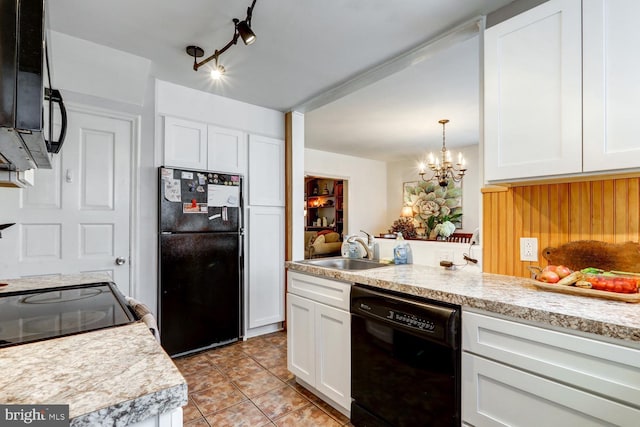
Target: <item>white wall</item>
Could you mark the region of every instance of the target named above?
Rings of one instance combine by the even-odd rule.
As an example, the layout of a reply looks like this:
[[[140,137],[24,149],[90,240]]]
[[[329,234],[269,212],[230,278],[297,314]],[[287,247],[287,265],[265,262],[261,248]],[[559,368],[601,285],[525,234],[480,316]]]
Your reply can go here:
[[[480,192],[481,182],[479,172],[479,145],[474,145],[451,150],[455,153],[461,151],[469,168],[468,169],[462,183],[463,194],[462,199],[463,214],[462,223],[463,227],[461,232],[472,232],[479,227],[481,210],[480,199]],[[403,201],[403,182],[416,181],[420,179],[417,170],[417,161],[405,161],[388,163],[387,176],[387,204],[388,208],[386,220],[389,229],[395,220],[399,219]]]
[[[438,241],[428,241],[410,240],[408,243],[411,249],[412,264],[415,264],[436,267],[440,267],[440,260],[452,261],[458,269],[463,268],[468,271],[474,270],[481,271],[481,259],[482,251],[480,246],[463,243],[457,243]],[[393,249],[398,243],[393,239],[379,239],[375,239],[378,244],[380,259],[393,260]],[[464,257],[465,254],[478,261],[478,263],[467,263]]]
[[[148,82],[151,60],[54,31],[49,31],[49,45],[53,88],[68,90],[79,93],[136,105],[143,105]]]
[[[385,162],[332,153],[310,149],[305,149],[305,175],[340,178],[348,180],[347,207],[347,222],[346,229],[349,234],[358,233],[361,229],[371,233],[378,234],[387,230],[387,166]]]

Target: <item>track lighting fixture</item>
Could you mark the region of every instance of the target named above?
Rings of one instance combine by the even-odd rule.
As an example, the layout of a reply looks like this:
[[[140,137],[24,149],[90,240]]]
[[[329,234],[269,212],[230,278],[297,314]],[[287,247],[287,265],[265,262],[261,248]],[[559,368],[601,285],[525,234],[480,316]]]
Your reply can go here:
[[[203,65],[215,59],[215,65],[211,71],[211,77],[216,80],[220,79],[225,72],[225,68],[220,64],[218,64],[218,57],[225,52],[233,45],[237,44],[238,38],[241,38],[245,45],[250,45],[256,40],[256,36],[251,27],[252,12],[257,0],[253,0],[252,4],[247,10],[247,17],[242,21],[236,18],[233,19],[234,25],[234,34],[231,40],[225,46],[220,49],[216,49],[212,55],[198,62],[198,58],[204,57],[204,50],[198,46],[192,45],[186,47],[186,53],[194,58],[193,68],[195,72]]]

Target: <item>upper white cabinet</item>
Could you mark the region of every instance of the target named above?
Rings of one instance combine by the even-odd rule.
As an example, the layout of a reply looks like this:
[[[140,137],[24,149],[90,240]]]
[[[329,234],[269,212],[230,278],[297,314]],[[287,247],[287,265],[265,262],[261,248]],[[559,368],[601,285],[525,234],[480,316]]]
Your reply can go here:
[[[245,132],[218,127],[212,125],[165,116],[164,121],[164,165],[170,167],[179,167],[203,170],[209,170],[228,173],[246,174],[247,157],[247,141]]]
[[[640,3],[636,0],[588,0],[583,3],[583,26],[584,132],[584,172],[640,167],[640,143],[638,139],[640,132],[640,87],[638,76],[640,76],[640,57],[634,50],[634,46],[640,38],[640,27],[637,22],[637,18],[640,14]]]
[[[249,135],[249,205],[278,206],[285,206],[285,190],[284,181],[285,169],[284,140],[277,139],[254,135]]]
[[[551,0],[541,5],[487,29],[484,36],[485,86],[485,177],[488,181],[582,172],[581,23],[581,0]]]
[[[208,125],[208,169],[210,170],[242,174],[246,173],[247,149],[246,134],[240,131]]]
[[[640,132],[640,87],[637,76],[640,72],[640,58],[630,50],[630,43],[640,38],[640,28],[633,19],[640,13],[640,3],[632,0],[552,0],[487,29],[485,33],[485,178],[489,181],[511,180],[640,168],[640,145],[636,137]]]
[[[170,167],[178,167],[203,170],[207,170],[207,125],[202,123],[194,122],[172,117],[164,116],[164,165]]]

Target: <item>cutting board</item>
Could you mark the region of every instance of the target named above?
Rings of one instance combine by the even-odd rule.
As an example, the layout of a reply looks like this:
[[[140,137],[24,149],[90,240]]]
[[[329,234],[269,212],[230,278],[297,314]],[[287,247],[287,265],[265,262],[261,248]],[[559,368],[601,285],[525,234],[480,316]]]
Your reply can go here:
[[[640,303],[640,293],[628,294],[611,292],[577,287],[545,283],[533,280],[532,279],[532,284],[536,287],[543,290],[560,293],[574,295],[591,297],[611,300],[616,301],[621,301],[629,303]]]
[[[556,248],[552,247],[545,248],[542,252],[543,257],[548,261],[550,265],[564,265],[573,270],[580,270],[587,267],[594,267],[608,271],[623,271],[640,273],[640,247],[639,243],[629,242],[617,244],[591,240],[581,240],[567,243]]]

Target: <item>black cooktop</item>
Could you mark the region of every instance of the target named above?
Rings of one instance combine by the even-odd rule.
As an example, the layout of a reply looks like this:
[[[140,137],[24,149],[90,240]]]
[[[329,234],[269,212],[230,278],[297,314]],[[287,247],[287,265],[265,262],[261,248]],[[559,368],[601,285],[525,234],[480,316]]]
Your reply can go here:
[[[110,282],[95,283],[70,286],[0,294],[0,347],[22,344],[131,323],[137,320],[116,286]]]

